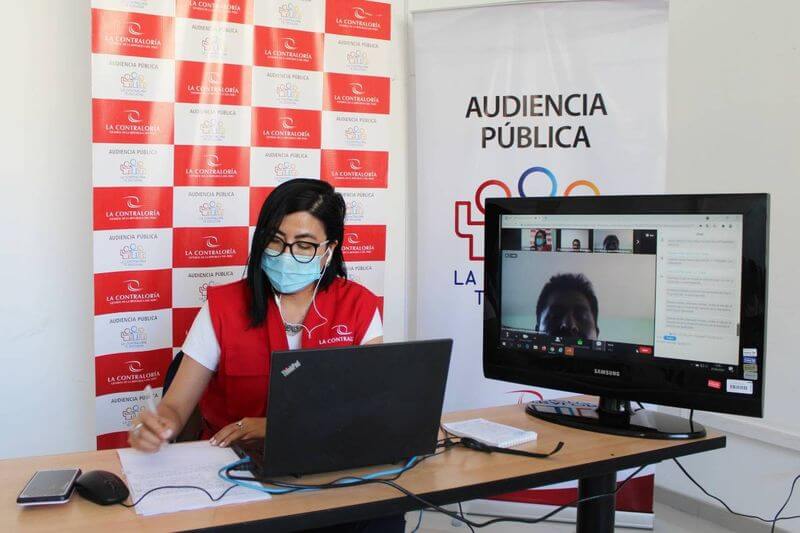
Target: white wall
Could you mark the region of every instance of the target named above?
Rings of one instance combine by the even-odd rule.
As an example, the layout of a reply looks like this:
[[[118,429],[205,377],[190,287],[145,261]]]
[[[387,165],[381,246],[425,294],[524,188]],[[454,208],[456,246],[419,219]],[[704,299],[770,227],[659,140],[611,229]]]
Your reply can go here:
[[[763,421],[728,416],[698,417],[708,423],[727,430],[729,437],[727,450],[689,458],[684,463],[707,487],[737,509],[772,516],[786,497],[792,477],[800,473],[800,416],[797,412],[797,382],[800,377],[800,354],[797,349],[796,299],[800,291],[800,280],[795,273],[800,253],[797,229],[800,225],[800,211],[797,207],[800,171],[800,32],[796,29],[800,16],[800,2],[790,0],[670,0],[668,192],[771,192],[771,203],[766,384],[766,415]],[[673,465],[666,464],[658,469],[656,481],[659,488],[706,500]],[[800,499],[796,494],[786,513],[800,514]],[[792,531],[800,531],[800,520],[782,525]],[[763,440],[784,444],[777,447]]]
[[[392,12],[393,70],[390,87],[390,120],[392,125],[389,164],[389,193],[392,205],[387,206],[387,222],[389,227],[387,235],[387,253],[385,271],[385,290],[384,327],[386,341],[400,341],[408,338],[408,322],[407,318],[408,296],[406,279],[408,266],[407,255],[408,246],[407,211],[409,198],[408,189],[407,125],[408,115],[406,83],[407,78],[406,55],[407,42],[406,27],[406,0],[392,0]]]
[[[0,99],[3,103],[2,150],[2,185],[6,193],[0,213],[0,261],[4,289],[0,304],[0,418],[3,436],[0,440],[0,458],[5,457],[92,449],[94,445],[94,369],[92,353],[92,281],[91,238],[90,95],[89,74],[90,26],[88,2],[32,0],[4,3],[3,60]]]

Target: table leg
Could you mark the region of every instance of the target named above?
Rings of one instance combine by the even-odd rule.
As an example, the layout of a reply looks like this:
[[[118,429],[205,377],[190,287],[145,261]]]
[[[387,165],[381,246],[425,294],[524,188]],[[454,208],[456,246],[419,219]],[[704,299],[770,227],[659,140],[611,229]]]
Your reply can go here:
[[[577,533],[613,533],[614,527],[616,498],[613,493],[609,496],[595,499],[585,502],[579,503],[577,507]],[[578,494],[580,499],[613,492],[616,488],[616,472],[587,478],[579,480]]]

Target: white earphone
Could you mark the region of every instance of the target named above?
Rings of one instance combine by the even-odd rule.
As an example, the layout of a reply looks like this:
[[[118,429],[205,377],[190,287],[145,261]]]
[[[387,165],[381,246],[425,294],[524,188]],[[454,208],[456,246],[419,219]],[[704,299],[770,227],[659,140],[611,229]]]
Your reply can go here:
[[[312,296],[311,304],[309,310],[312,306],[318,316],[323,319],[323,322],[309,329],[303,324],[299,324],[307,333],[310,339],[314,330],[328,323],[328,319],[318,310],[315,299],[318,291],[320,282],[332,260],[332,249],[328,248],[325,253],[328,257],[324,264],[322,272],[319,280],[317,280]],[[283,322],[286,323],[283,317],[281,306],[281,299],[279,295],[276,295],[278,310]]]

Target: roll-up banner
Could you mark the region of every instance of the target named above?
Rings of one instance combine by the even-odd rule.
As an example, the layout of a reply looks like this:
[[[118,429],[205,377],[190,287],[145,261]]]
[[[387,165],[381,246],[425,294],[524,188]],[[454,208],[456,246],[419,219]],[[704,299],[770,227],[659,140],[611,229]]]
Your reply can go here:
[[[413,51],[417,166],[416,305],[416,333],[419,338],[452,337],[455,342],[446,402],[449,411],[533,399],[536,392],[549,399],[569,393],[540,389],[526,394],[530,387],[484,379],[482,370],[483,202],[488,197],[662,193],[664,189],[666,149],[666,95],[667,5],[666,0],[538,2],[414,13],[413,20]],[[560,505],[576,498],[576,483],[507,495],[493,506],[481,501],[480,511],[525,514],[524,504]],[[620,515],[618,522],[652,526],[653,469],[647,469],[617,496],[618,509],[632,514],[629,520]]]
[[[241,279],[256,221],[265,197],[279,184],[294,177],[328,180],[344,195],[347,207],[344,255],[350,277],[383,296],[389,157],[391,6],[388,2],[348,0],[92,0],[93,208],[97,448],[126,447],[128,427],[146,403],[142,390],[149,384],[160,394],[166,370],[205,299],[207,287]]]

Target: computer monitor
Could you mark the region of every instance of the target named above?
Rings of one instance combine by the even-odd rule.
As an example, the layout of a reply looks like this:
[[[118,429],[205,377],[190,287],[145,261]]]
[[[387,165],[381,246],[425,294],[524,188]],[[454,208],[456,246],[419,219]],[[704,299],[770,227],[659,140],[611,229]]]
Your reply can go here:
[[[542,402],[529,404],[528,413],[559,423],[601,431],[655,438],[690,438],[706,434],[702,426],[677,417],[631,408],[631,401],[760,417],[763,412],[767,278],[768,194],[731,194],[715,195],[609,196],[490,199],[486,200],[484,344],[483,357],[485,377],[600,396],[599,407]]]

